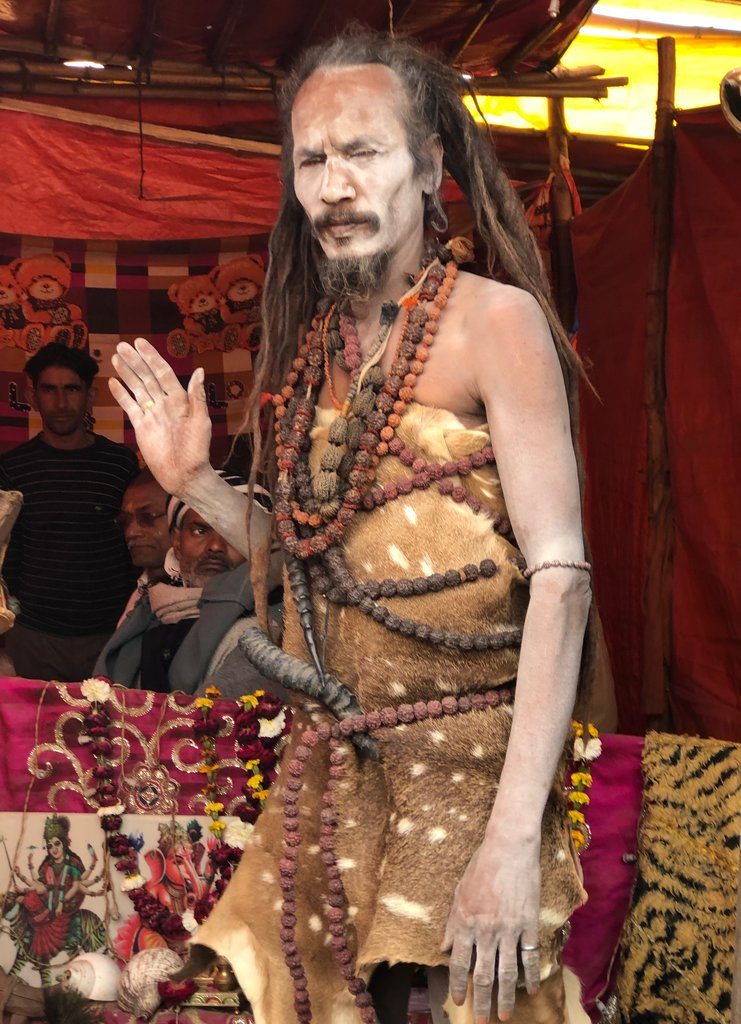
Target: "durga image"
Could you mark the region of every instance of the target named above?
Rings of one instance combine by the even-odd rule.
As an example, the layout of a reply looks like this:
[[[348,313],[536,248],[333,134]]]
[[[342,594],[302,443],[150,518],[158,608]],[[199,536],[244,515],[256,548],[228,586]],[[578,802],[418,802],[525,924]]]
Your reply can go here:
[[[106,931],[103,921],[92,911],[82,908],[85,897],[103,895],[104,889],[93,891],[103,878],[103,872],[96,874],[97,856],[91,844],[87,847],[91,860],[87,869],[81,858],[70,847],[70,822],[68,817],[53,815],[46,818],[43,834],[46,854],[36,871],[33,864],[35,846],[28,849],[28,877],[16,866],[12,872],[22,886],[9,891],[4,898],[3,913],[17,948],[16,957],[9,974],[18,976],[29,962],[40,974],[43,985],[53,984],[52,961],[66,951],[70,956],[99,950],[106,945]]]

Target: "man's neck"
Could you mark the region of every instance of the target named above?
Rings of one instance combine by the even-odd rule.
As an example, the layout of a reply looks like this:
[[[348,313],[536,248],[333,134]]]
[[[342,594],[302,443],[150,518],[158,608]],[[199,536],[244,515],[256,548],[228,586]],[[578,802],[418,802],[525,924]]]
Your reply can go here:
[[[44,443],[53,448],[61,450],[73,450],[93,446],[95,439],[94,433],[90,432],[83,426],[79,430],[67,435],[58,435],[42,427],[41,436]]]
[[[419,233],[410,237],[393,256],[386,284],[375,294],[366,300],[351,303],[360,329],[365,324],[378,325],[383,304],[388,301],[397,301],[410,289],[410,274],[415,275],[420,269],[424,247],[423,233],[421,227]]]

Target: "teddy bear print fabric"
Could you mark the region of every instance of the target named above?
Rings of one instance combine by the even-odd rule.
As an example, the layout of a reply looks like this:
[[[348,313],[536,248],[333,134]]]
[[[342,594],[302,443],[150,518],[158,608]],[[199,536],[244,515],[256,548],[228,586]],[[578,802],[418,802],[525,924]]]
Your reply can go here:
[[[31,354],[50,341],[82,349],[87,343],[88,331],[78,306],[68,302],[65,297],[72,281],[71,260],[65,252],[47,252],[16,259],[6,265],[0,265],[0,347],[18,347]]]

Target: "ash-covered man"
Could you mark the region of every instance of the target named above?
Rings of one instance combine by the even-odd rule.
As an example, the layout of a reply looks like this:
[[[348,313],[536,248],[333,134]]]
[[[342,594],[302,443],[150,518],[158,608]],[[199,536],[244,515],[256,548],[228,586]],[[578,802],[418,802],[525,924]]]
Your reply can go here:
[[[380,751],[380,761],[360,760],[348,742],[327,743],[327,712],[299,704],[283,771],[255,831],[250,855],[197,937],[193,961],[215,949],[230,959],[259,1024],[313,1020],[325,1024],[405,1020],[405,1001],[389,999],[394,964],[426,964],[433,989],[444,988],[451,1022],[498,1019],[556,1024],[566,1019],[559,957],[564,923],[584,898],[561,789],[562,756],[580,676],[587,681],[581,653],[592,596],[581,525],[575,407],[579,367],[550,303],[547,281],[515,195],[489,146],[462,105],[460,76],[407,43],[356,32],[306,52],[284,87],[285,133],[282,206],[273,232],[257,389],[275,392],[277,460],[272,462],[277,526],[297,587],[285,614],[284,651],[311,665],[314,661],[354,693]],[[239,546],[247,544],[237,506],[206,464],[208,425],[200,371],[185,394],[149,344],[118,348],[114,393],[129,414],[148,461],[159,455],[158,475]],[[444,166],[469,201],[490,272],[496,262],[509,285],[457,270],[466,245],[444,249],[427,239],[444,221],[438,196]]]

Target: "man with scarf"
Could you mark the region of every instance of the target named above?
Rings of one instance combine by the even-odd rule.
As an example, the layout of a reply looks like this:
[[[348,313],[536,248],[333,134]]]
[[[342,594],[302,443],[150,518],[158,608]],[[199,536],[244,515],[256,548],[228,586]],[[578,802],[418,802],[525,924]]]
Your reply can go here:
[[[161,692],[179,691],[193,693],[203,686],[217,681],[219,669],[236,645],[254,610],[248,563],[243,555],[234,548],[199,515],[176,497],[171,497],[167,504],[167,519],[173,543],[165,559],[166,581],[155,583],[146,590],[123,620],[99,656],[94,672],[123,685]],[[246,482],[240,477],[219,471],[219,476],[241,495],[247,490]]]

